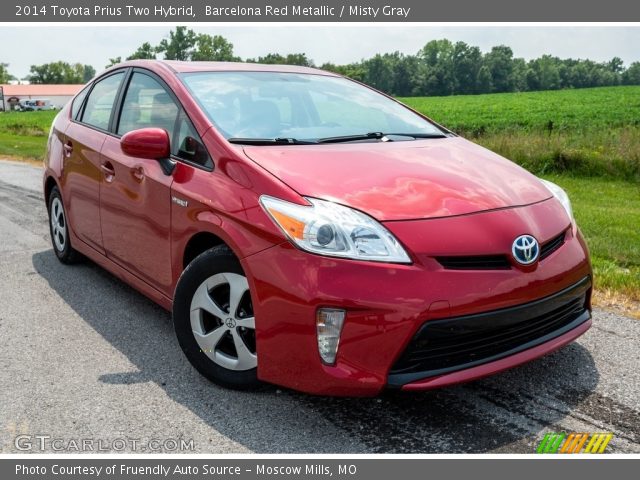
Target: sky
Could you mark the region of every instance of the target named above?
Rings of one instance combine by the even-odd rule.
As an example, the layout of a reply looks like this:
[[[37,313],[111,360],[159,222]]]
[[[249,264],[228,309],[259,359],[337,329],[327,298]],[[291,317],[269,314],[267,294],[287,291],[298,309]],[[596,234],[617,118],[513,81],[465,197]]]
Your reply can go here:
[[[515,57],[535,58],[543,54],[549,54],[563,58],[587,58],[597,61],[606,61],[617,55],[627,64],[640,60],[640,27],[578,26],[456,26],[377,25],[362,27],[344,25],[328,26],[305,25],[301,26],[246,26],[191,26],[197,32],[222,35],[233,43],[235,54],[243,58],[256,57],[270,53],[305,53],[318,65],[328,61],[338,64],[353,62],[380,53],[399,51],[406,54],[414,54],[430,40],[444,38],[454,41],[463,41],[487,51],[493,46],[503,44],[512,47]],[[9,72],[20,79],[29,74],[30,65],[46,63],[59,60],[92,65],[100,73],[110,58],[129,55],[146,40],[154,45],[168,35],[171,25],[158,27],[136,25],[119,27],[95,26],[1,26],[0,31],[0,62],[9,64]]]

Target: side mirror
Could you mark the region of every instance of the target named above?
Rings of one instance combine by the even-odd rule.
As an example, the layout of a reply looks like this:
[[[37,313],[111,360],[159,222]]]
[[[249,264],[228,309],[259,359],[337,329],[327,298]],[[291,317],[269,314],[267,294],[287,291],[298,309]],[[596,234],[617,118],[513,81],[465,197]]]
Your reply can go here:
[[[170,141],[168,133],[164,129],[158,128],[143,128],[131,131],[122,136],[120,142],[122,151],[127,155],[134,157],[159,160],[168,158],[170,155]]]

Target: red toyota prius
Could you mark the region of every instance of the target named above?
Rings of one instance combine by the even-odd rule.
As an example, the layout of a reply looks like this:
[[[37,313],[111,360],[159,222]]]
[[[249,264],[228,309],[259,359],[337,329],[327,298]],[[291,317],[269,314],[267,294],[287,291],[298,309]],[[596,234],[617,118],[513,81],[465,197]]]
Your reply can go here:
[[[56,117],[48,141],[44,186],[54,253],[64,264],[88,257],[173,313],[176,335],[187,358],[202,375],[227,387],[246,388],[263,381],[311,393],[330,395],[376,395],[384,389],[425,390],[480,378],[535,359],[576,339],[590,327],[592,276],[587,247],[575,222],[567,194],[555,184],[540,179],[502,157],[464,139],[391,98],[352,80],[316,69],[256,64],[152,61],[133,61],[114,66],[90,82]]]

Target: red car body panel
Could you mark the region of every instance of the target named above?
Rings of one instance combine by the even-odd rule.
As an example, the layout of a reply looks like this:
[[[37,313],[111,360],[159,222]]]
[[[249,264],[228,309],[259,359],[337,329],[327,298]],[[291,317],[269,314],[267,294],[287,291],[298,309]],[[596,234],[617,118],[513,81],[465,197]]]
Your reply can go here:
[[[103,174],[100,168],[100,152],[107,137],[104,133],[89,129],[74,123],[63,124],[66,135],[60,139],[64,150],[59,161],[64,160],[64,174],[59,177],[62,185],[63,193],[70,223],[81,240],[103,254],[102,238],[100,217],[99,186],[103,178]]]
[[[117,68],[145,68],[159,76],[183,105],[215,164],[212,172],[179,161],[171,176],[164,173],[158,161],[124,155],[118,137],[71,121],[69,105],[57,116],[49,141],[44,180],[46,193],[54,181],[60,189],[69,220],[70,237],[73,247],[170,311],[190,242],[199,235],[213,235],[227,244],[240,260],[250,285],[256,322],[259,379],[311,393],[338,395],[376,395],[386,386],[390,369],[424,322],[515,306],[548,296],[591,275],[587,247],[559,202],[530,173],[490,152],[460,138],[336,145],[245,147],[228,143],[212,124],[179,79],[175,72],[222,70],[277,71],[331,75],[307,68],[232,64],[133,61]],[[262,194],[303,205],[303,195],[336,201],[365,212],[382,222],[407,250],[413,264],[401,265],[325,257],[301,251],[292,245],[258,203]],[[514,264],[506,270],[466,271],[445,270],[434,258],[438,256],[510,254],[513,239],[522,234],[534,235],[541,244],[565,231],[564,244],[547,258],[527,267]],[[587,322],[552,341],[491,363],[403,385],[404,390],[426,389],[480,378],[548,353],[582,334],[591,324]],[[348,310],[335,365],[324,365],[318,353],[315,318],[318,307],[335,307]]]
[[[257,332],[260,379],[313,393],[375,395],[385,387],[389,370],[418,329],[427,321],[493,310],[521,304],[550,295],[590,275],[591,269],[584,242],[578,232],[568,229],[564,247],[523,274],[522,268],[476,272],[444,270],[432,257],[423,253],[416,256],[412,265],[394,265],[326,258],[299,251],[288,243],[266,250],[243,260],[244,271],[251,272],[256,317],[261,319]],[[548,201],[528,207],[476,214],[475,225],[467,226],[468,216],[386,224],[402,243],[415,236],[411,233],[416,227],[425,240],[463,230],[466,238],[482,238],[485,222],[512,231],[531,224],[534,218],[548,214],[557,202]],[[336,366],[321,364],[315,342],[315,313],[318,307],[339,307],[348,310],[341,337]],[[457,376],[467,380],[474,379],[474,372],[465,370]],[[496,251],[497,247],[487,243],[490,252]],[[550,235],[552,225],[543,234]]]
[[[108,135],[101,152],[102,160],[113,169],[115,175],[104,175],[100,190],[100,217],[102,225],[102,233],[103,247],[110,259],[141,279],[155,287],[164,294],[171,297],[174,287],[174,280],[171,261],[171,185],[174,179],[164,173],[158,161],[128,156],[122,152],[119,139]]]
[[[302,195],[332,200],[366,212],[381,221],[416,219],[461,215],[482,211],[531,204],[550,198],[550,192],[527,171],[489,151],[460,137],[378,143],[373,149],[370,143],[313,146],[275,147],[267,149],[259,147],[244,147],[248,156]]]

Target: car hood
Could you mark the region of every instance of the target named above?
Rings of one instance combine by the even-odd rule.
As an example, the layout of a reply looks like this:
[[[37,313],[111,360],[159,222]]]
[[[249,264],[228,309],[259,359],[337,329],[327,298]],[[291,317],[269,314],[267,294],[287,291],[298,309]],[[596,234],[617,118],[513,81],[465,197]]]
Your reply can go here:
[[[473,143],[458,137],[395,142],[361,143],[299,146],[246,146],[243,151],[251,159],[302,195],[333,201],[361,210],[381,221],[420,219],[461,215],[484,211],[532,204],[551,197],[550,193],[535,176],[508,160]]]

